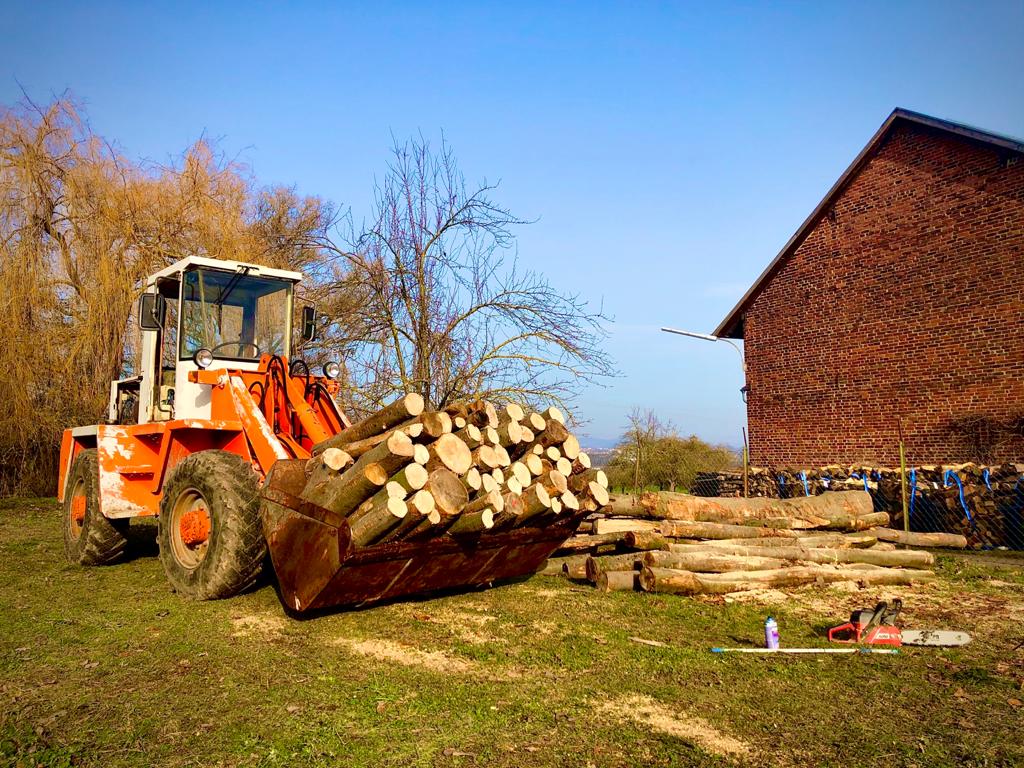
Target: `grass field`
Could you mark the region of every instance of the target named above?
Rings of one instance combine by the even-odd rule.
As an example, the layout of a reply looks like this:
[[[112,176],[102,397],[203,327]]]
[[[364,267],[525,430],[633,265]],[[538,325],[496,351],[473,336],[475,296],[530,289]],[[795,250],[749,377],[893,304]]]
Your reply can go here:
[[[0,501],[0,765],[49,766],[674,766],[1011,766],[1024,764],[1024,690],[1024,578],[1019,567],[943,558],[940,582],[922,588],[850,591],[814,589],[758,593],[736,601],[637,594],[604,594],[564,580],[540,577],[496,588],[297,621],[286,617],[270,584],[234,600],[189,603],[170,592],[155,554],[151,525],[137,527],[132,561],[92,570],[67,565],[63,559],[59,513],[53,499]],[[969,630],[976,641],[956,650],[907,649],[898,656],[726,657],[709,653],[710,646],[756,644],[766,614],[777,615],[787,646],[823,645],[822,633],[851,610],[890,596],[904,597],[906,625]]]

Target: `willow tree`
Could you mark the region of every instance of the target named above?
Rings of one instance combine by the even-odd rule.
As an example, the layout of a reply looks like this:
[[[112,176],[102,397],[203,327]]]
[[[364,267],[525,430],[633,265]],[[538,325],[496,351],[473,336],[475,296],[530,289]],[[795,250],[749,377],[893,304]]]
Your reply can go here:
[[[521,268],[516,259],[514,229],[525,223],[492,199],[495,185],[467,185],[447,143],[435,152],[424,139],[396,144],[385,177],[375,190],[373,214],[367,224],[353,231],[345,246],[334,251],[340,274],[345,275],[337,293],[348,301],[347,323],[335,326],[336,338],[344,349],[353,403],[372,408],[406,390],[418,392],[436,408],[469,396],[567,407],[580,388],[613,373],[612,363],[603,349],[605,316],[575,293],[555,288],[539,273]],[[353,286],[358,293],[358,306],[352,307]]]

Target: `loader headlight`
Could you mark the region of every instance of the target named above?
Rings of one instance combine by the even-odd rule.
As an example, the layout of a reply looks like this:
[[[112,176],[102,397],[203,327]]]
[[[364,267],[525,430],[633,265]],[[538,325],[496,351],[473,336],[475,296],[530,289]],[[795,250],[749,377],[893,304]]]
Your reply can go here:
[[[323,367],[323,375],[329,379],[335,379],[339,376],[341,371],[340,364],[336,362],[328,362]]]
[[[204,369],[208,368],[213,363],[213,354],[211,350],[202,347],[201,349],[197,350],[192,359],[199,368]]]

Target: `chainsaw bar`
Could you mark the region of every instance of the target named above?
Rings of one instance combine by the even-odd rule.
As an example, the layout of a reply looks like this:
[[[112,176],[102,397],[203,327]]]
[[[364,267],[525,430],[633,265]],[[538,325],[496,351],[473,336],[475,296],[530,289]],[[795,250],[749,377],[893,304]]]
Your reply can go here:
[[[967,632],[935,630],[900,630],[901,641],[903,645],[943,647],[953,647],[966,645],[972,640]]]

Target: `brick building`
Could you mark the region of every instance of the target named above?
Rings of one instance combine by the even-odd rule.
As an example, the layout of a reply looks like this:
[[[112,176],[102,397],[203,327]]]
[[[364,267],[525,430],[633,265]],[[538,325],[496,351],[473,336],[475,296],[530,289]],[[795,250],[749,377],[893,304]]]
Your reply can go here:
[[[897,108],[715,332],[717,336],[744,340],[747,360],[748,416],[752,464],[803,467],[864,462],[891,466],[897,462],[898,417],[902,419],[908,461],[914,465],[966,461],[1024,461],[1024,142]]]

